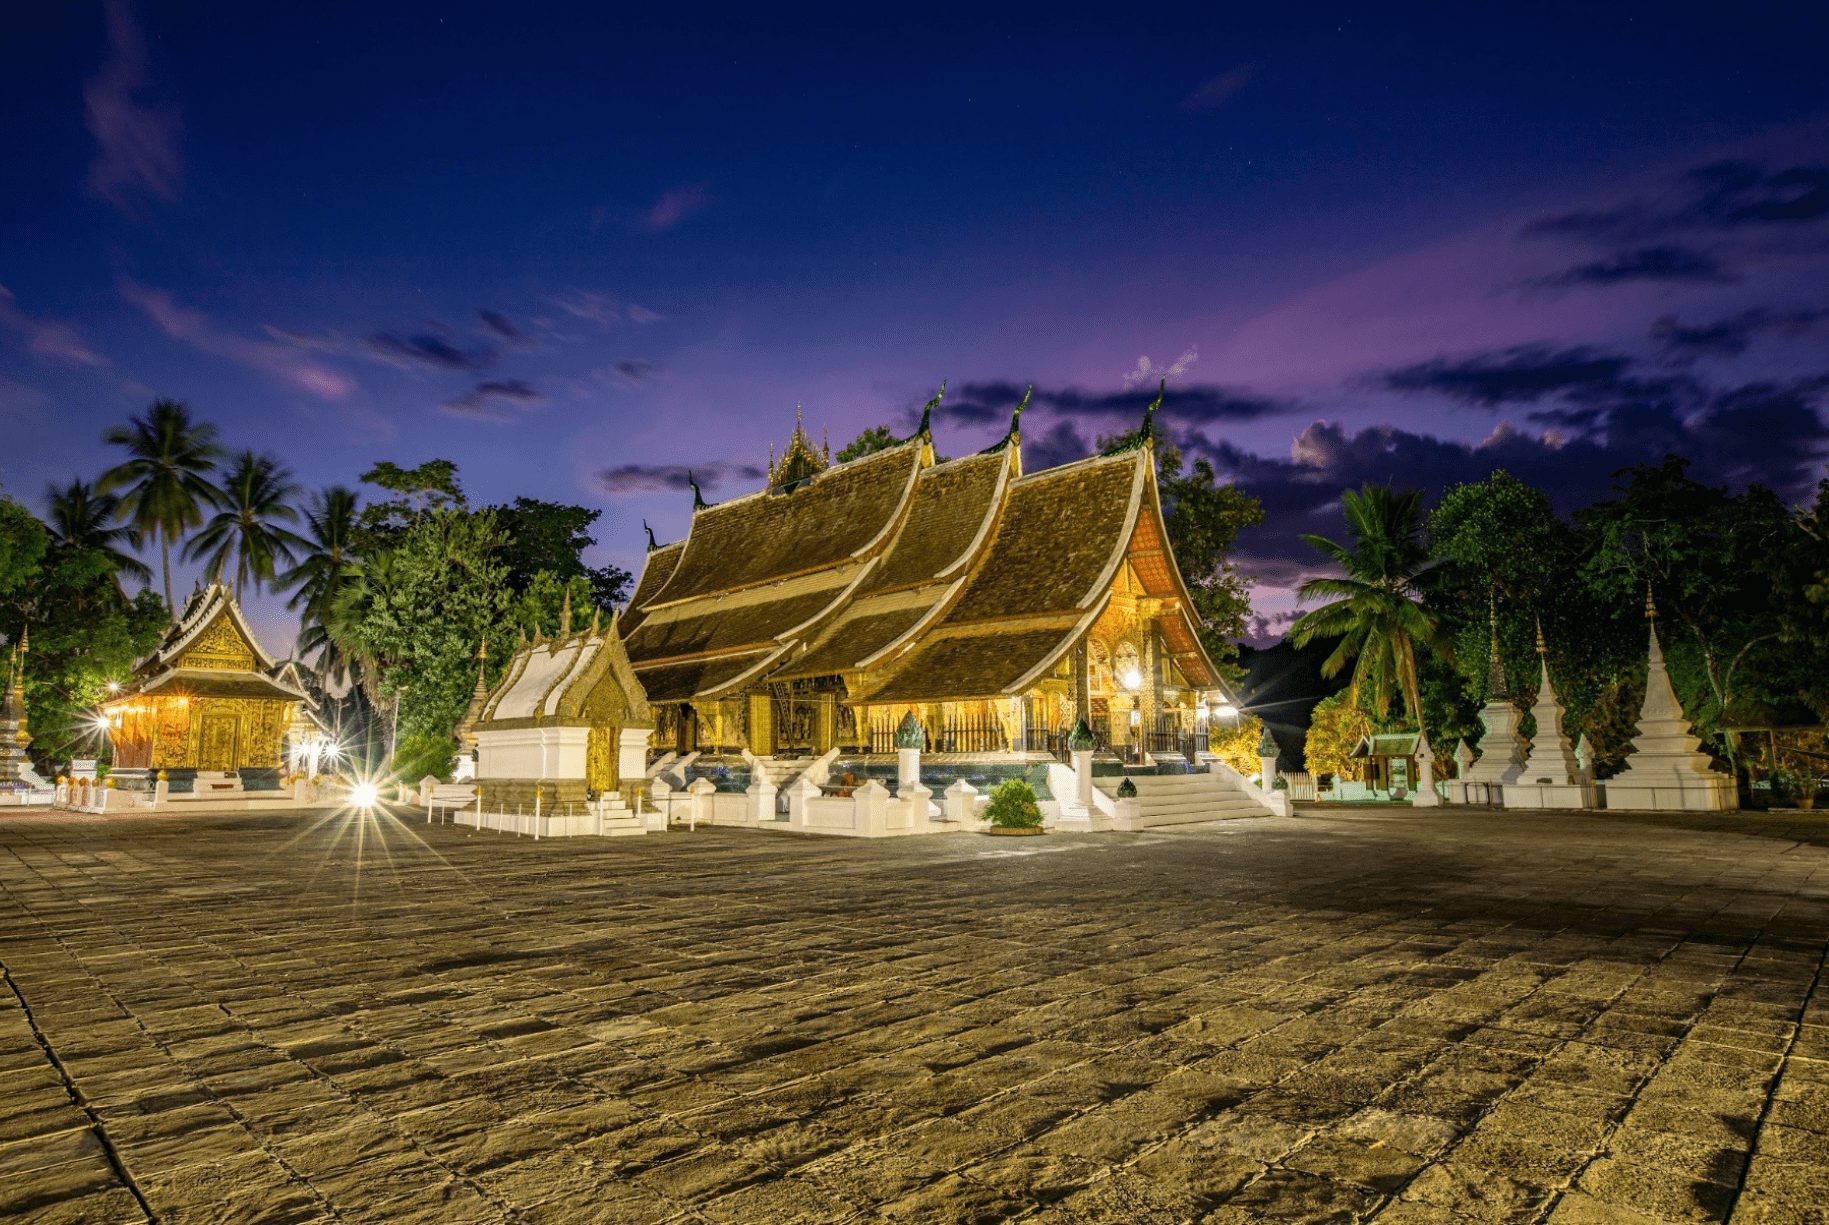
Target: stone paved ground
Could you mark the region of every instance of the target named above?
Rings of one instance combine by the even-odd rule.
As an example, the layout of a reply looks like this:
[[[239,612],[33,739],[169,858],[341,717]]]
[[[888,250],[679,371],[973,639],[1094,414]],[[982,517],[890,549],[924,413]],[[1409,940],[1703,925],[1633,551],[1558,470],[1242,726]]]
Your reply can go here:
[[[10,817],[0,822],[0,1211],[39,1221],[702,1221],[953,1220],[1802,1221],[1829,1221],[1829,1005],[1819,987],[1829,929],[1829,824],[1339,812],[1126,835],[850,841],[719,831],[609,841],[530,841],[452,828],[305,819]]]

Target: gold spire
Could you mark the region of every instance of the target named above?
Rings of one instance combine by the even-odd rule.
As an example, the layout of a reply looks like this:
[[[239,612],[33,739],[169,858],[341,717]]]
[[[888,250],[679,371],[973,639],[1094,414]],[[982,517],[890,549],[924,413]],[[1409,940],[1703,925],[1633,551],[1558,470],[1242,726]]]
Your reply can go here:
[[[572,624],[572,613],[569,584],[568,582],[563,592],[558,639],[563,640],[571,636]]]
[[[782,486],[796,486],[823,471],[831,465],[829,439],[816,449],[804,428],[803,409],[797,404],[794,429],[778,460],[774,460],[772,447],[768,481],[771,488]]]
[[[1659,616],[1654,601],[1651,583],[1648,579],[1646,583],[1645,614],[1647,620],[1653,621]]]
[[[1536,647],[1537,653],[1541,656],[1546,655],[1546,644],[1542,629],[1540,617],[1536,618]]]
[[[590,631],[592,637],[598,636],[601,632],[601,609],[593,604]]]

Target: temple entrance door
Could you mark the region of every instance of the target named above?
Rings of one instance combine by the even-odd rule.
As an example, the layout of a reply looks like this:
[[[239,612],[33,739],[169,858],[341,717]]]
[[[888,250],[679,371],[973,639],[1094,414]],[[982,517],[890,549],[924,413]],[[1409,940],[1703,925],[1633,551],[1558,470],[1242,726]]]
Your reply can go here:
[[[211,712],[203,715],[201,722],[198,768],[205,771],[232,771],[236,768],[239,726],[239,720],[233,713]]]
[[[594,725],[588,730],[586,752],[586,789],[600,793],[612,792],[618,788],[618,750],[619,742],[618,729],[607,725]]]

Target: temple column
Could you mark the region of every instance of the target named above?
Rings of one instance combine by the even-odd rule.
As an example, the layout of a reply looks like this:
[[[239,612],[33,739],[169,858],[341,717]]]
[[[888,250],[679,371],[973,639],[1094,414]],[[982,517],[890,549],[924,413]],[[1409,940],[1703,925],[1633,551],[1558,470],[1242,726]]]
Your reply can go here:
[[[1073,650],[1073,698],[1075,705],[1074,716],[1076,720],[1090,720],[1091,713],[1090,696],[1089,648],[1087,639],[1083,637]]]
[[[774,751],[773,711],[769,695],[765,692],[748,694],[748,749],[757,756],[771,756]]]
[[[1147,622],[1143,637],[1142,662],[1144,677],[1136,698],[1141,716],[1138,732],[1138,741],[1147,750],[1150,736],[1156,731],[1158,718],[1162,709],[1161,657],[1157,633],[1153,622]]]
[[[814,744],[815,756],[822,755],[835,747],[836,733],[836,695],[829,693],[817,694],[817,701],[815,709]]]

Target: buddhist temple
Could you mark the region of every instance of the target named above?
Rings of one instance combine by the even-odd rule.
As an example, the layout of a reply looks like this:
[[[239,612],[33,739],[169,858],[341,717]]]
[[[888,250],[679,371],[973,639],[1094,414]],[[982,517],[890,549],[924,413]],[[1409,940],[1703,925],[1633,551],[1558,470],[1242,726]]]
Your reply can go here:
[[[614,616],[605,626],[595,614],[589,627],[573,632],[568,597],[556,638],[540,636],[518,645],[494,687],[485,683],[486,647],[479,651],[478,676],[472,702],[457,730],[459,741],[477,752],[476,779],[481,813],[541,812],[542,817],[583,816],[606,806],[625,813],[644,787],[647,746],[653,723],[646,698],[631,669]],[[589,831],[549,829],[544,832],[596,832],[594,824]]]
[[[911,713],[925,732],[928,751],[969,754],[1064,750],[1065,735],[1082,716],[1103,744],[1147,750],[1189,743],[1207,701],[1230,700],[1201,642],[1193,606],[1170,550],[1157,490],[1152,416],[1160,395],[1128,449],[1037,472],[1023,471],[1018,404],[1005,437],[983,452],[937,460],[931,430],[934,398],[913,436],[848,462],[835,463],[796,426],[764,489],[712,506],[699,497],[686,539],[652,548],[622,625],[633,670],[654,706],[660,751],[790,756],[894,752],[896,730]]]
[[[165,772],[175,794],[201,790],[270,790],[278,787],[284,741],[301,708],[311,701],[289,666],[275,661],[258,643],[238,604],[223,585],[214,583],[193,593],[155,650],[135,664],[131,680],[102,706],[113,751],[113,774],[126,789],[149,789],[152,775]]]

